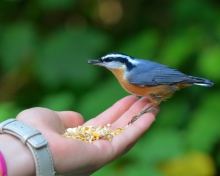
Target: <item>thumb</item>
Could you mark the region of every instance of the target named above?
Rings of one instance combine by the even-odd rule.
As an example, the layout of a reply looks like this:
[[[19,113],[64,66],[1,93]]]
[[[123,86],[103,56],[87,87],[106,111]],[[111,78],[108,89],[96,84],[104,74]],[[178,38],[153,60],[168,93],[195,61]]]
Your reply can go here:
[[[59,117],[63,123],[66,130],[66,128],[72,128],[83,124],[84,122],[84,120],[81,114],[78,113],[73,111],[59,111],[61,112],[56,112]]]

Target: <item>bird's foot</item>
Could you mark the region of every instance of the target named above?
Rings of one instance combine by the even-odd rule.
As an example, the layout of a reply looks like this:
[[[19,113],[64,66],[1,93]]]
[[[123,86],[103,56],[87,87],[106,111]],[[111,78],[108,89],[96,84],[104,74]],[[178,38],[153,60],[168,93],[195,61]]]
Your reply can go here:
[[[147,108],[143,110],[137,115],[133,117],[132,118],[130,122],[127,124],[129,125],[133,123],[134,122],[144,114],[146,113],[153,112],[155,109],[156,108],[150,109],[154,104],[152,102]]]

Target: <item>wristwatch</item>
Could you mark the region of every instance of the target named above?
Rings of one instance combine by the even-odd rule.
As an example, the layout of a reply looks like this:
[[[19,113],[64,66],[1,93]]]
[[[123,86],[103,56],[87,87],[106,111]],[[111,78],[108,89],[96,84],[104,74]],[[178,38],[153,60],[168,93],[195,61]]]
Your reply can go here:
[[[5,133],[10,134],[19,138],[23,144],[27,145],[31,151],[33,155],[35,163],[36,173],[37,176],[55,176],[56,174],[54,170],[53,159],[47,144],[47,140],[43,137],[40,131],[34,129],[28,125],[22,122],[15,119],[8,119],[0,124],[0,134]]]

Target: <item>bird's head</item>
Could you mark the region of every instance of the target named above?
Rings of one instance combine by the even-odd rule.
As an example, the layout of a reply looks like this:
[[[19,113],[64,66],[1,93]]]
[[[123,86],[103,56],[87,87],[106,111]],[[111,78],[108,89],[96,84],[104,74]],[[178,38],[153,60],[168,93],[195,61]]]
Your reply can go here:
[[[92,59],[88,61],[89,64],[103,66],[109,69],[124,69],[131,70],[136,65],[138,61],[134,58],[130,56],[124,54],[113,52],[115,53],[110,53],[105,55],[99,59],[95,60]]]

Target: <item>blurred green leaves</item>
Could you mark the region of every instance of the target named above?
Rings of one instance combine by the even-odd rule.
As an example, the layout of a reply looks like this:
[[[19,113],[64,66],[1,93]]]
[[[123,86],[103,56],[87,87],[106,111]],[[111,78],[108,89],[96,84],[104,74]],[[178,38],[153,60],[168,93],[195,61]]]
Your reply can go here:
[[[212,21],[215,18],[216,12],[213,8],[212,5],[215,5],[210,3],[206,0],[196,0],[192,1],[186,0],[178,0],[173,3],[173,9],[172,9],[175,15],[174,17],[179,24],[181,23],[184,25],[186,25],[188,23],[198,22],[203,23],[208,23]]]
[[[65,110],[72,109],[74,107],[75,103],[75,97],[74,97],[72,92],[64,91],[66,92],[60,92],[57,94],[48,94],[48,95],[44,97],[39,105],[41,107],[43,107],[58,111],[63,111],[61,110],[67,109]]]
[[[172,35],[164,42],[164,46],[162,50],[161,49],[160,57],[163,63],[168,63],[174,68],[180,67],[186,60],[188,58],[195,52],[199,49],[198,48],[200,45],[202,38],[201,30],[200,29],[193,26],[185,30]]]
[[[18,23],[13,24],[6,26],[8,27],[4,27],[2,33],[5,35],[1,35],[2,39],[0,42],[0,47],[1,45],[0,52],[2,66],[5,70],[18,68],[20,67],[31,58],[35,51],[36,47],[37,34],[35,29],[31,23],[20,22]]]
[[[144,158],[145,162],[149,163],[159,163],[175,156],[178,156],[184,153],[184,144],[182,140],[183,136],[179,130],[179,132],[174,129],[166,128],[161,129],[155,128],[154,129],[149,131],[143,138],[144,140],[139,143],[141,143],[138,148],[136,148],[135,152],[138,157],[138,155],[143,156],[144,154]],[[157,137],[160,136],[159,138]]]
[[[82,114],[86,120],[93,118],[111,106],[113,103],[127,95],[129,94],[123,90],[119,84],[118,84],[116,79],[114,78],[112,78],[99,83],[97,83],[97,85],[93,87],[93,90],[89,93],[85,94],[80,100],[80,103],[78,108],[80,113],[82,113]],[[100,67],[96,69],[101,69]]]
[[[180,157],[176,157],[165,163],[161,164],[160,168],[163,170],[164,175],[174,176],[178,175],[179,176],[191,175],[196,176],[214,176],[216,173],[213,161],[211,158],[211,157],[204,153],[196,151],[190,153]]]
[[[189,124],[186,136],[189,143],[190,148],[196,150],[194,149],[201,150],[207,152],[211,152],[213,146],[219,141],[220,135],[219,125],[220,123],[220,119],[218,114],[216,114],[216,110],[218,110],[219,106],[219,101],[220,100],[213,98],[218,96],[218,92],[212,92],[205,96],[202,97],[207,100],[212,100],[212,102],[206,101],[202,101],[199,108],[193,113],[192,114],[192,118]]]
[[[215,63],[218,63],[220,58],[220,46],[219,44],[207,48],[203,51],[201,53],[200,57],[198,61],[198,67],[201,72],[203,75],[207,75],[210,79],[217,80],[219,80],[219,65]]]
[[[150,130],[146,132],[133,149],[124,156],[100,170],[93,175],[146,175],[161,176],[186,175],[184,171],[201,175],[199,171],[213,175],[220,167],[220,134],[219,101],[220,97],[219,90],[220,79],[219,70],[220,48],[220,16],[219,9],[220,5],[218,1],[197,0],[193,1],[187,0],[165,1],[141,1],[127,0],[125,4],[122,0],[116,2],[117,8],[106,1],[86,1],[68,0],[64,1],[54,0],[40,1],[0,1],[0,121],[16,116],[21,110],[35,106],[39,106],[57,110],[73,110],[83,114],[85,121],[94,117],[109,107],[115,102],[128,94],[123,90],[114,77],[108,70],[87,64],[87,60],[93,58],[99,58],[106,53],[114,51],[121,52],[140,58],[152,60],[178,69],[187,74],[212,79],[215,83],[212,88],[192,87],[177,92],[170,100],[161,104],[161,111]],[[120,14],[116,21],[108,22],[109,14]],[[98,12],[103,5],[108,3],[108,14]]]
[[[15,104],[11,102],[6,102],[8,103],[1,103],[0,106],[0,115],[1,113],[0,120],[1,122],[10,118],[15,118],[19,111],[21,111],[24,109],[21,109],[15,105]]]
[[[135,55],[136,58],[142,58],[143,56],[146,58],[152,58],[154,55],[157,47],[159,43],[159,34],[156,30],[152,29],[153,30],[145,30],[130,38],[125,40],[121,45],[121,46],[120,50],[124,53],[130,54],[131,55]]]
[[[58,87],[64,85],[64,84],[71,85],[78,87],[90,85],[97,75],[96,70],[92,67],[87,65],[87,60],[96,55],[98,50],[107,47],[108,38],[103,34],[91,29],[76,28],[76,29],[69,31],[63,30],[65,29],[60,29],[47,37],[42,45],[39,50],[36,60],[35,68],[35,72],[39,80],[46,86],[54,87]],[[51,83],[48,86],[48,80]]]
[[[46,10],[50,10],[61,9],[68,9],[70,8],[72,4],[73,4],[78,0],[66,0],[62,1],[58,0],[49,0],[43,1],[45,0],[39,0],[39,2],[42,8]]]

